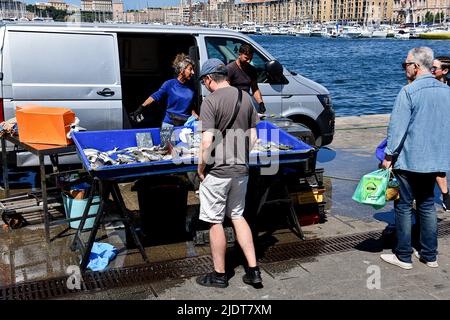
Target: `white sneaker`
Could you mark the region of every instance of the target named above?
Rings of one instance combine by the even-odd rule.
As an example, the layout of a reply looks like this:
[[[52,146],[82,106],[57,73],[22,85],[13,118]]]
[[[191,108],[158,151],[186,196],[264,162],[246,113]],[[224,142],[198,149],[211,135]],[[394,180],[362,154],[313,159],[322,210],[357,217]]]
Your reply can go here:
[[[414,253],[415,257],[419,259],[419,261],[427,265],[428,267],[435,268],[439,267],[437,260],[432,262],[428,262],[421,258],[421,257],[418,251],[414,249]]]
[[[413,268],[413,267],[412,263],[408,263],[400,261],[395,254],[382,254],[381,253],[380,258],[386,262],[397,266],[401,268],[406,269],[408,270]]]

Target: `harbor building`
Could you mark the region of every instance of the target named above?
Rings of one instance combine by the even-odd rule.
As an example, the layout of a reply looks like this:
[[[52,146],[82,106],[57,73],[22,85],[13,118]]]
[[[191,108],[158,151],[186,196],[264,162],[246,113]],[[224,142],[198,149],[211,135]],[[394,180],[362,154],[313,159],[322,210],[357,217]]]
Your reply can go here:
[[[9,0],[0,0],[0,19],[19,19],[25,15],[26,15],[26,3],[24,2]]]
[[[112,13],[113,11],[113,5],[112,0],[81,0],[81,11],[90,12],[101,12]]]
[[[246,20],[255,21],[260,24],[269,23],[269,24],[292,23],[317,22],[321,23],[333,21],[344,21],[364,23],[375,23],[388,22],[392,20],[393,8],[393,0],[291,0],[270,0],[266,1],[256,0],[242,0],[238,7],[238,11],[248,19]]]
[[[441,23],[450,17],[450,0],[394,0],[393,9],[394,21],[408,23],[420,23],[424,22]],[[427,16],[430,17],[427,22]]]

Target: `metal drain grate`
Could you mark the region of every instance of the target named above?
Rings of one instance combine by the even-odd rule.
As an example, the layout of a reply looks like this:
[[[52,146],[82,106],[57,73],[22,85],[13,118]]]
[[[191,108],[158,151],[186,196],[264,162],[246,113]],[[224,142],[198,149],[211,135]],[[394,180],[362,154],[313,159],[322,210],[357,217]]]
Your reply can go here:
[[[68,276],[36,281],[31,281],[0,288],[0,300],[34,300],[54,298],[74,293],[103,290],[118,287],[123,287],[141,283],[152,282],[168,279],[191,277],[209,272],[212,268],[212,260],[210,256],[201,256],[199,257],[148,264],[109,270],[102,272],[87,272],[83,274],[80,289],[69,289],[67,285]]]
[[[354,249],[359,245],[365,241],[379,239],[381,238],[381,232],[368,232],[366,233],[356,234],[323,239],[310,240],[308,241],[283,244],[271,247],[260,261],[263,263],[269,263],[283,261],[293,259],[298,259],[321,255],[347,251]]]
[[[31,281],[0,288],[0,300],[33,300],[55,298],[75,293],[96,291],[164,280],[197,276],[212,271],[212,260],[210,256],[200,256],[196,257],[148,264],[108,270],[103,272],[87,272],[82,275],[83,279],[80,290],[75,289],[71,290],[67,286],[67,276],[37,281]],[[369,232],[323,239],[318,239],[278,245],[269,247],[260,261],[262,266],[267,263],[279,262],[289,260],[294,260],[313,257],[320,255],[342,252],[357,249],[364,250],[368,248],[382,248],[381,232]],[[450,222],[441,222],[438,226],[438,237],[450,236]]]

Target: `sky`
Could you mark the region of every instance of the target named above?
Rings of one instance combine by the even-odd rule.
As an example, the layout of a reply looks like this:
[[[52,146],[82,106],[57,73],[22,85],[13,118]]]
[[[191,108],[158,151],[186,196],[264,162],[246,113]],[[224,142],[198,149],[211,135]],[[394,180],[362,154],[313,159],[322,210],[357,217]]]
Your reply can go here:
[[[135,9],[147,7],[147,5],[150,7],[155,7],[168,6],[179,5],[180,1],[181,0],[123,0],[125,9],[127,10],[131,9]],[[79,7],[81,2],[80,0],[65,0],[66,3],[70,3],[75,5]],[[37,2],[47,2],[44,0],[25,0],[25,2],[32,4],[36,3]],[[197,1],[199,0],[192,0],[192,2]]]

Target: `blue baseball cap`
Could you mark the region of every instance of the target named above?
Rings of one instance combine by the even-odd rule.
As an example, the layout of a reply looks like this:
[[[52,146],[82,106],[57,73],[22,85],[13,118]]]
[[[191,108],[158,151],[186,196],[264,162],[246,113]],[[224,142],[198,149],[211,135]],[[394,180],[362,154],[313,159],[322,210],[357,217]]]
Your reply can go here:
[[[209,59],[203,64],[199,75],[198,78],[201,79],[205,76],[210,74],[215,73],[227,75],[228,74],[227,69],[224,63],[220,60],[216,58],[212,58],[210,59]]]

